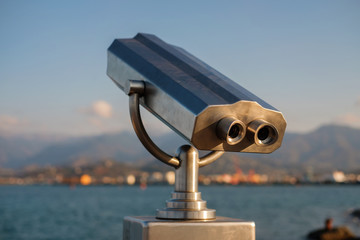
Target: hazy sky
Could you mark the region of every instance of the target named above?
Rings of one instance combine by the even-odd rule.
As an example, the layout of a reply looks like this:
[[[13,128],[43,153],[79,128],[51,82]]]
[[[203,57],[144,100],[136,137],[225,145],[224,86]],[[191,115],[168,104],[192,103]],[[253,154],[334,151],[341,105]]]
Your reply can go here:
[[[106,76],[106,50],[115,38],[131,38],[138,32],[153,33],[167,42],[180,46],[265,100],[283,112],[288,123],[288,131],[297,132],[310,131],[323,124],[335,123],[348,125],[360,128],[360,1],[186,1],[65,1],[32,1],[0,0],[0,132],[12,134],[45,133],[71,135],[86,135],[130,129],[126,95]],[[146,115],[147,123],[152,125],[153,131],[167,131],[158,121]]]

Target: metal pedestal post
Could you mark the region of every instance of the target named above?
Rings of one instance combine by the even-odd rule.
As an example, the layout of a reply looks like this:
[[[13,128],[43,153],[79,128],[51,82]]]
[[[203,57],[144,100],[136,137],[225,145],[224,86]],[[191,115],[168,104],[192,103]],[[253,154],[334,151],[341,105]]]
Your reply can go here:
[[[201,194],[198,190],[198,172],[199,162],[198,151],[194,148],[188,145],[184,145],[178,149],[177,157],[181,162],[180,167],[176,169],[175,190],[172,194],[172,198],[166,202],[167,208],[158,210],[156,218],[147,216],[131,217],[125,217],[123,227],[123,240],[185,240],[189,239],[204,240],[217,240],[221,239],[232,240],[255,240],[255,223],[250,221],[245,221],[238,219],[220,217],[216,217],[216,210],[206,208],[206,201],[201,199]]]
[[[206,201],[201,199],[201,194],[198,190],[198,174],[199,162],[198,151],[194,148],[188,145],[184,145],[179,148],[177,152],[177,157],[181,163],[180,167],[175,171],[175,192],[172,193],[172,198],[166,202],[166,209],[157,210],[157,218],[164,219],[200,220],[216,219],[216,210],[206,208]]]
[[[221,151],[214,151],[199,159],[197,148],[187,145],[182,146],[178,149],[176,157],[171,156],[164,152],[154,144],[146,132],[141,119],[139,108],[139,97],[144,93],[144,83],[141,81],[129,81],[126,91],[130,98],[129,102],[130,114],[134,130],[146,149],[155,157],[166,164],[176,168],[175,190],[172,194],[172,198],[166,202],[166,208],[158,210],[156,217],[124,217],[123,240],[185,240],[189,239],[204,240],[217,240],[221,239],[232,240],[255,240],[255,226],[254,222],[222,217],[216,217],[216,211],[212,209],[207,209],[205,201],[201,199],[201,194],[198,190],[198,169],[213,162],[225,152]]]

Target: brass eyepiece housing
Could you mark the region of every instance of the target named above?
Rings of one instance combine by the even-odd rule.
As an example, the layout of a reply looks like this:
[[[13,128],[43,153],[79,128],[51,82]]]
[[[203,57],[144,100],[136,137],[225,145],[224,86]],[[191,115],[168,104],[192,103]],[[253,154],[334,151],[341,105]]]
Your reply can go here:
[[[242,141],[246,134],[246,125],[241,121],[233,117],[226,117],[222,119],[221,119],[218,124],[216,129],[217,133],[217,136],[221,139],[226,141],[229,145],[233,145],[237,144]]]
[[[259,146],[268,145],[270,145],[277,141],[278,137],[278,132],[276,128],[273,125],[266,121],[261,119],[258,119],[253,121],[249,124],[247,128],[248,136],[249,140],[254,141],[255,144]]]

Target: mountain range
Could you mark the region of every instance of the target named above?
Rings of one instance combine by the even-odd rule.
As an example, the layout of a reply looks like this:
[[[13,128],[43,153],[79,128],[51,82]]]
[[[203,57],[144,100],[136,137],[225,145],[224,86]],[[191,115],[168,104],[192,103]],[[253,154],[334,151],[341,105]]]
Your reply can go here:
[[[288,172],[299,173],[310,169],[316,172],[327,172],[337,170],[342,170],[348,172],[360,172],[360,129],[333,125],[326,125],[308,133],[286,133],[284,138],[282,147],[271,154],[226,153],[221,159],[200,171],[208,173],[215,173],[220,170],[234,171],[234,165],[244,170],[254,169],[260,172]],[[32,165],[42,166],[79,165],[84,165],[105,159],[111,159],[122,162],[128,162],[142,166],[148,169],[161,169],[167,167],[154,159],[143,147],[133,132],[125,132],[109,134],[97,136],[62,139],[47,137],[20,137],[0,136],[0,167],[17,169]],[[154,142],[170,154],[175,152],[176,148],[187,143],[175,134],[170,134],[154,137]]]

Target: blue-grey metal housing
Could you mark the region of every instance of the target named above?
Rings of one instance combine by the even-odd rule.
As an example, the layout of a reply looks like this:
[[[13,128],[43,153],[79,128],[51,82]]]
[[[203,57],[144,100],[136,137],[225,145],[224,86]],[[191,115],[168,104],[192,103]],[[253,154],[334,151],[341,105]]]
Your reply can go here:
[[[200,150],[216,150],[262,152],[257,146],[250,147],[254,144],[251,139],[233,147],[216,138],[216,122],[222,118],[230,115],[241,119],[247,124],[258,117],[266,120],[275,126],[279,134],[279,143],[272,146],[265,146],[269,152],[280,146],[286,123],[281,113],[273,107],[238,84],[187,52],[181,48],[168,44],[154,35],[139,33],[132,39],[116,39],[108,49],[108,58],[107,75],[124,91],[128,80],[143,80],[145,84],[145,93],[141,100],[141,104],[171,128],[181,135]],[[205,113],[211,109],[212,117]],[[208,140],[200,140],[205,136]],[[220,114],[214,116],[214,111]],[[251,116],[246,113],[253,112]]]

